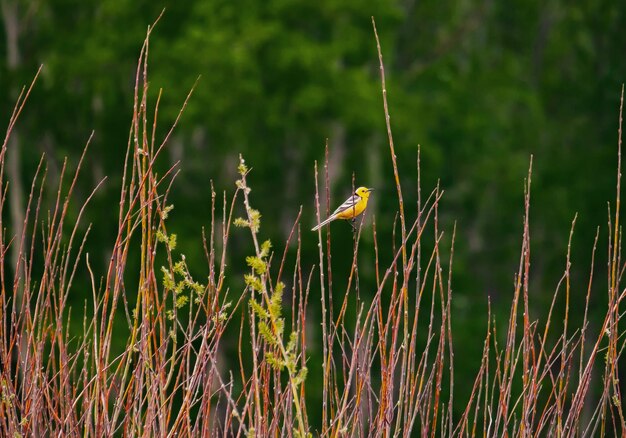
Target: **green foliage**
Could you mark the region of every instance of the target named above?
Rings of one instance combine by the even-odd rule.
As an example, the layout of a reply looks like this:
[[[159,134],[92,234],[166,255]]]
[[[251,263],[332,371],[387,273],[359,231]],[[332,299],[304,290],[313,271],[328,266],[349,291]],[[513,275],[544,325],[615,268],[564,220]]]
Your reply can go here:
[[[269,254],[272,247],[271,241],[269,239],[265,241],[264,241],[261,246],[261,249],[259,257],[262,258],[266,258]]]
[[[233,223],[236,227],[240,227],[241,228],[245,227],[249,227],[249,222],[246,220],[242,218],[236,218]]]
[[[271,315],[276,318],[280,316],[282,308],[282,297],[284,289],[284,284],[280,281],[272,293],[270,302],[268,306],[268,309]]]
[[[4,405],[9,408],[13,406],[13,402],[15,398],[15,394],[11,392],[8,389],[7,382],[4,378],[1,380],[0,387],[0,402]]]
[[[176,283],[175,283],[173,274],[166,268],[162,265],[161,270],[163,274],[163,287],[167,290],[174,290],[176,287]]]
[[[161,213],[161,219],[165,221],[169,216],[169,213],[174,209],[174,205],[172,204],[173,205],[169,205],[164,208]]]
[[[262,258],[254,256],[250,256],[246,257],[246,262],[249,267],[251,267],[256,274],[261,275],[266,271],[267,267],[265,262]]]
[[[172,269],[170,270],[164,266],[160,267],[163,274],[163,279],[162,283],[165,290],[174,292],[175,296],[175,307],[179,308],[183,307],[188,303],[190,298],[194,299],[196,303],[203,298],[207,286],[194,280],[190,273],[184,256],[181,256],[181,259],[173,265]]]
[[[254,291],[261,291],[263,287],[263,286],[260,279],[256,276],[252,274],[245,274],[244,277],[246,285],[249,287]]]
[[[250,298],[249,305],[252,312],[258,321],[258,329],[261,336],[271,349],[265,352],[265,361],[277,371],[287,369],[294,385],[299,386],[305,382],[308,371],[306,367],[298,367],[298,353],[297,349],[298,333],[294,331],[290,333],[288,342],[285,347],[283,338],[285,321],[283,316],[282,297],[284,290],[284,283],[278,282],[265,307],[254,298]],[[260,257],[253,256],[246,259],[248,264],[258,275],[265,276],[266,270],[266,262]],[[262,299],[265,292],[263,281],[253,274],[248,274],[245,278],[247,285],[254,290],[262,292]],[[263,243],[260,253],[263,257],[268,257],[271,244],[268,240]],[[285,353],[278,355],[274,352],[282,349]]]
[[[185,306],[187,303],[189,299],[187,295],[179,294],[178,293],[175,304],[176,308],[180,308]]]
[[[277,337],[279,333],[274,334],[274,330],[269,327],[267,322],[260,318],[258,325],[259,332],[267,344],[272,347],[278,347],[279,341]]]
[[[241,159],[237,168],[238,173],[242,176],[244,176],[247,174],[248,170],[244,160],[242,159]],[[237,181],[238,187],[241,185],[242,185],[242,182],[241,181]]]
[[[286,348],[284,341],[284,334],[285,320],[283,316],[282,299],[284,284],[279,282],[273,292],[269,294],[267,288],[269,270],[266,261],[270,257],[271,243],[269,239],[258,245],[258,233],[260,225],[260,213],[251,207],[249,197],[250,191],[246,181],[247,169],[243,157],[239,155],[239,170],[241,177],[237,182],[239,189],[243,191],[244,202],[250,230],[255,249],[255,256],[248,256],[246,260],[253,273],[245,276],[247,286],[258,292],[261,299],[265,306],[256,301],[254,297],[250,297],[250,307],[253,318],[255,318],[259,333],[265,342],[264,357],[266,362],[277,371],[287,370],[292,401],[295,409],[295,417],[300,435],[306,434],[303,409],[299,394],[301,386],[305,380],[307,371],[305,367],[298,369],[296,344],[293,333]]]
[[[300,385],[304,383],[306,380],[308,374],[308,370],[307,367],[301,367],[298,371],[294,380],[296,385]]]
[[[156,234],[156,238],[158,242],[165,243],[170,251],[174,250],[176,248],[177,242],[177,235],[175,234],[166,235],[164,232],[159,229]]]
[[[249,217],[250,217],[248,225],[253,233],[257,233],[259,231],[260,225],[260,221],[261,215],[259,211],[254,209],[250,209],[249,213]]]
[[[176,248],[177,240],[177,235],[175,234],[170,234],[168,237],[167,244],[168,248],[170,251],[175,249]]]
[[[265,359],[268,364],[275,370],[278,371],[282,371],[284,367],[284,361],[280,358],[275,355],[273,351],[268,351],[265,355]]]
[[[249,302],[249,304],[251,307],[254,313],[262,320],[267,320],[270,318],[270,314],[253,298],[251,298]]]

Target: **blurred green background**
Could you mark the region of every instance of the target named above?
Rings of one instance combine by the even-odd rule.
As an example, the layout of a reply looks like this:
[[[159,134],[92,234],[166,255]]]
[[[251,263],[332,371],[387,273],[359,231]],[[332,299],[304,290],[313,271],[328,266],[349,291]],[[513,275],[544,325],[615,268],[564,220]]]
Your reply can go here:
[[[116,231],[121,175],[131,119],[136,63],[147,27],[166,9],[151,38],[149,68],[152,105],[162,88],[158,133],[161,140],[175,118],[191,86],[201,77],[162,160],[163,169],[180,161],[180,171],[169,199],[176,207],[168,224],[191,268],[201,279],[207,271],[201,244],[201,227],[210,225],[210,180],[219,192],[233,193],[238,153],[242,153],[251,167],[252,202],[263,214],[261,232],[280,252],[302,205],[302,263],[305,273],[317,262],[317,235],[308,231],[314,224],[314,161],[323,162],[326,138],[330,146],[330,177],[333,208],[350,194],[353,173],[357,184],[375,187],[360,251],[360,291],[363,297],[374,292],[373,243],[369,228],[375,215],[383,263],[391,260],[391,236],[397,201],[384,119],[377,54],[370,17],[375,16],[385,61],[390,112],[409,224],[415,219],[417,148],[421,144],[423,194],[428,194],[439,181],[445,193],[440,210],[440,227],[446,234],[442,244],[449,249],[452,226],[457,223],[453,277],[453,315],[455,356],[464,360],[456,369],[456,387],[463,402],[476,371],[486,327],[488,296],[504,325],[510,303],[522,236],[523,186],[532,154],[534,158],[531,210],[531,318],[544,317],[563,271],[571,221],[579,213],[572,246],[572,327],[580,322],[596,228],[601,227],[591,313],[600,312],[606,292],[607,202],[614,206],[619,95],[626,73],[626,4],[614,1],[380,1],[330,0],[315,2],[291,0],[240,1],[52,0],[2,0],[2,118],[7,124],[18,93],[42,64],[44,68],[13,134],[7,178],[26,193],[42,152],[47,154],[50,188],[57,179],[65,156],[74,168],[88,136],[95,132],[70,216],[74,217],[91,190],[105,175],[109,177],[89,208],[82,230],[94,223],[87,246],[95,271],[104,274]],[[348,224],[332,224],[335,293],[344,290],[352,249],[352,236]],[[235,230],[228,264],[234,288],[240,286],[250,248],[246,232]],[[73,296],[77,310],[90,294],[86,273],[79,273]],[[312,322],[320,320],[317,273],[310,296]],[[18,191],[9,195],[11,205],[19,206],[26,196]],[[315,393],[317,375],[310,372],[307,387]],[[314,364],[320,352],[309,351]],[[18,208],[8,221],[19,219]]]

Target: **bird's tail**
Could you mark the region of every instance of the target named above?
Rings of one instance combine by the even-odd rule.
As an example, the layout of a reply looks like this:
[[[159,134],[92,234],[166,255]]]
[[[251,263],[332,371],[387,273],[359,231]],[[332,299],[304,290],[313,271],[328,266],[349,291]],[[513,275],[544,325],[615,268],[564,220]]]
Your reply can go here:
[[[312,229],[311,231],[316,231],[325,225],[336,219],[336,215],[332,215],[313,228]]]

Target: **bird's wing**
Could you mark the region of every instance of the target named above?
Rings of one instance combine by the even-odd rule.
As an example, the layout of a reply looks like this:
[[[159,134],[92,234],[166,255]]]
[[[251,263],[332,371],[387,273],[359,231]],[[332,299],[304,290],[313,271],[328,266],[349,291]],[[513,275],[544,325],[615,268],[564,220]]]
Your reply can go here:
[[[334,211],[332,216],[333,216],[343,211],[345,211],[349,209],[354,207],[360,200],[360,196],[357,195],[353,195],[347,199]]]

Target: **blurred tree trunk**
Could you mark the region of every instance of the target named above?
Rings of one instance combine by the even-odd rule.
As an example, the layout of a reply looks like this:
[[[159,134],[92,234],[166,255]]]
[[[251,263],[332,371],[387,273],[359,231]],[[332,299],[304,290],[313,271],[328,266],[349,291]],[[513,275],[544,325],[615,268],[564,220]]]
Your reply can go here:
[[[346,150],[346,126],[340,122],[336,121],[332,123],[331,130],[331,135],[329,143],[328,182],[331,193],[334,186],[344,170],[344,165]],[[321,194],[321,203],[320,207],[323,213],[327,202],[325,192],[325,180],[322,185],[323,189]],[[339,196],[343,196],[345,193],[341,192]],[[331,206],[331,213],[335,207]],[[320,176],[324,177],[323,172]]]
[[[285,239],[287,239],[294,224],[295,218],[298,212],[298,204],[303,202],[298,200],[298,192],[302,193],[301,181],[301,170],[303,167],[302,153],[300,149],[293,146],[298,143],[298,138],[295,132],[291,129],[286,129],[283,151],[283,160],[285,160],[285,174],[283,177],[283,182],[284,190],[282,194],[283,198],[283,204],[291,207],[282,209],[280,213],[280,223],[281,233]],[[306,227],[310,223],[305,223]],[[292,241],[292,246],[296,243]]]
[[[21,179],[21,146],[19,130],[14,128],[12,132],[7,146],[6,161],[7,180],[9,184],[9,199],[11,219],[13,231],[9,237],[16,236],[11,247],[11,261],[16,270],[16,278],[21,274],[20,259],[20,243],[23,232],[24,213],[23,200],[23,187]],[[7,54],[7,67],[9,75],[17,73],[21,63],[21,57],[19,47],[20,26],[18,5],[18,1],[2,0],[2,12],[5,31]],[[16,98],[20,90],[13,82],[9,91],[11,96]],[[21,303],[21,290],[19,286],[14,292],[17,303]]]

